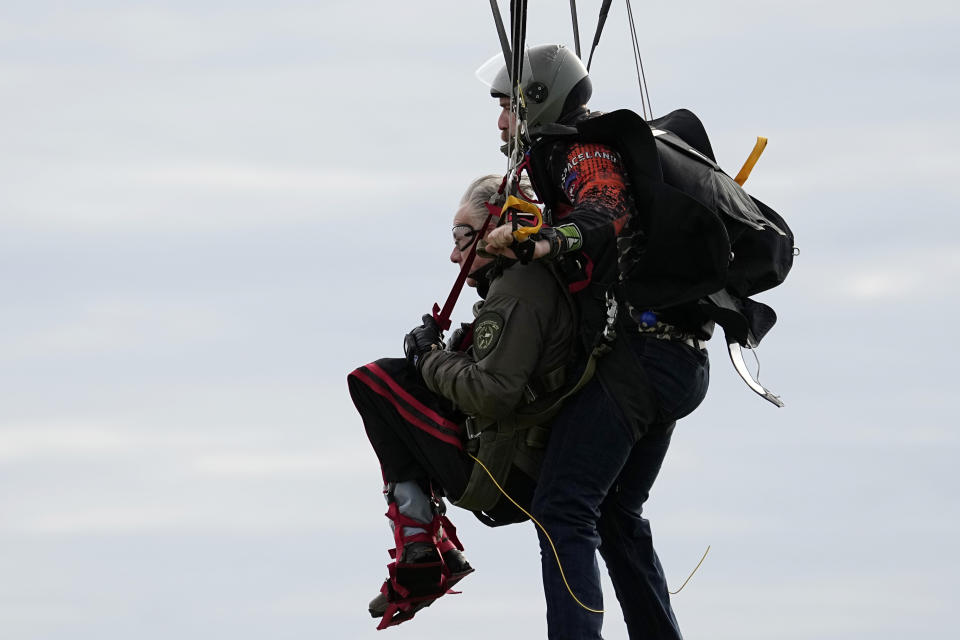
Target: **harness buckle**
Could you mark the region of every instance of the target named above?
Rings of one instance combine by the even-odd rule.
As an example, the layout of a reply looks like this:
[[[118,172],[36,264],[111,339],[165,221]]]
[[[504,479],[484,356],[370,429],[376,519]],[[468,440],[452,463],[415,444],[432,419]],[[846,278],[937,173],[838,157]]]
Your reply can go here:
[[[468,440],[472,440],[480,436],[482,429],[478,428],[477,421],[474,416],[468,416],[465,421],[465,429]]]

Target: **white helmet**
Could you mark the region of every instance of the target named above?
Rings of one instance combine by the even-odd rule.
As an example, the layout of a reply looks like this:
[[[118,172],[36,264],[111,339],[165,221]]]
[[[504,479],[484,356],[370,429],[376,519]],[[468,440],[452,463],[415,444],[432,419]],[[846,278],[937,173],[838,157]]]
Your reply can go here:
[[[528,127],[560,121],[564,116],[581,108],[589,99],[592,93],[592,85],[586,68],[577,56],[563,45],[547,44],[527,48],[524,57],[521,78]],[[501,53],[486,62],[477,72],[478,78],[490,87],[493,97],[510,97],[512,93],[510,75]]]

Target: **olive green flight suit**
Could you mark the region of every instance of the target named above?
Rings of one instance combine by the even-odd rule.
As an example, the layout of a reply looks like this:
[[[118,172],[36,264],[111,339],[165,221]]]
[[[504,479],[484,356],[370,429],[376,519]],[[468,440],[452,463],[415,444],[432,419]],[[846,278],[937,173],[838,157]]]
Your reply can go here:
[[[456,408],[469,416],[467,450],[485,464],[502,486],[508,486],[511,469],[518,468],[535,483],[546,440],[546,410],[554,408],[568,382],[567,376],[577,329],[575,313],[565,286],[547,264],[532,261],[529,265],[513,264],[492,281],[485,299],[475,305],[472,345],[466,352],[444,350],[429,352],[422,357],[420,370],[426,386],[432,391],[452,401]],[[476,464],[462,497],[450,496],[458,506],[477,511],[490,511],[502,496],[484,471]]]

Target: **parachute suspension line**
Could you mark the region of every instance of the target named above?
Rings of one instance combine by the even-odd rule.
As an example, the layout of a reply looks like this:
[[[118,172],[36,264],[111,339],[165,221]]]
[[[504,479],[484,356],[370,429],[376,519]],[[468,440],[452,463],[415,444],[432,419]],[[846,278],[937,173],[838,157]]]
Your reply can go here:
[[[524,155],[522,142],[526,132],[526,107],[522,88],[523,84],[523,62],[526,54],[525,45],[527,14],[527,0],[511,0],[511,46],[512,58],[510,66],[511,72],[511,110],[515,124],[511,148],[508,158],[507,182],[505,195],[511,195],[515,193],[519,180],[516,169],[520,164]]]
[[[511,69],[511,64],[512,56],[508,39],[506,33],[499,7],[496,0],[490,0],[490,4],[494,19],[504,58],[504,63],[509,72]]]
[[[653,119],[653,114],[652,106],[650,101],[648,84],[646,81],[634,19],[630,0],[626,0],[629,23],[639,86],[641,93],[641,105],[645,119]],[[647,115],[649,109],[649,118]]]
[[[605,23],[613,0],[603,0],[600,10],[597,26],[595,33],[586,67],[588,72],[589,72],[594,52],[599,42],[602,32]]]
[[[557,551],[551,537],[544,527],[526,510],[515,501],[501,486],[487,467],[476,457],[468,453],[468,454],[488,475],[493,483],[510,502],[525,515],[531,519],[535,524],[544,534],[550,545],[557,563],[561,576],[566,587],[571,596],[579,606],[588,611],[594,613],[604,613],[603,609],[594,609],[587,606],[581,602],[574,593],[567,580]]]
[[[511,0],[511,40],[512,50],[511,81],[515,90],[522,86],[522,70],[525,51],[526,22],[527,14],[527,0]]]
[[[578,58],[582,59],[578,19],[576,0],[570,0],[570,5],[571,11],[573,32],[574,36],[575,52]]]
[[[626,0],[626,4],[637,75],[641,93],[641,108],[645,119],[651,119],[653,115],[648,86],[640,52],[638,39],[630,0]],[[593,56],[598,44],[613,0],[603,0],[601,6],[596,29],[586,66],[588,73],[591,67]]]

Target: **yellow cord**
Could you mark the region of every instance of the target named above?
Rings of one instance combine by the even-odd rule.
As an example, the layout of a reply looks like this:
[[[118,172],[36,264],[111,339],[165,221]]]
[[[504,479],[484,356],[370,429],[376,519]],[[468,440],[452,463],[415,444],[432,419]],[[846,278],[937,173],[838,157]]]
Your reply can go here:
[[[468,454],[487,474],[495,485],[508,500],[535,523],[545,535],[550,545],[553,552],[564,583],[571,596],[581,607],[590,612],[603,614],[604,610],[591,608],[582,603],[573,592],[566,578],[557,552],[553,542],[545,528],[527,511],[516,502],[500,485],[486,466],[476,457],[468,453]]]
[[[544,534],[549,542],[565,585],[572,598],[577,602],[577,604],[586,610],[595,613],[604,613],[604,610],[590,608],[582,603],[573,592],[567,580],[558,554],[550,536],[544,527],[527,511],[516,502],[501,486],[487,467],[476,457],[469,453],[469,457],[475,461],[485,471],[499,491],[516,507],[524,514],[532,520],[535,524]],[[703,563],[707,556],[711,548],[709,544],[700,560],[691,572],[686,579],[676,591],[669,591],[670,595],[676,595],[684,588]]]
[[[700,560],[684,582],[676,591],[669,591],[670,595],[675,595],[679,593],[683,589],[693,576],[700,567],[705,559],[710,550],[711,546],[709,544]]]

